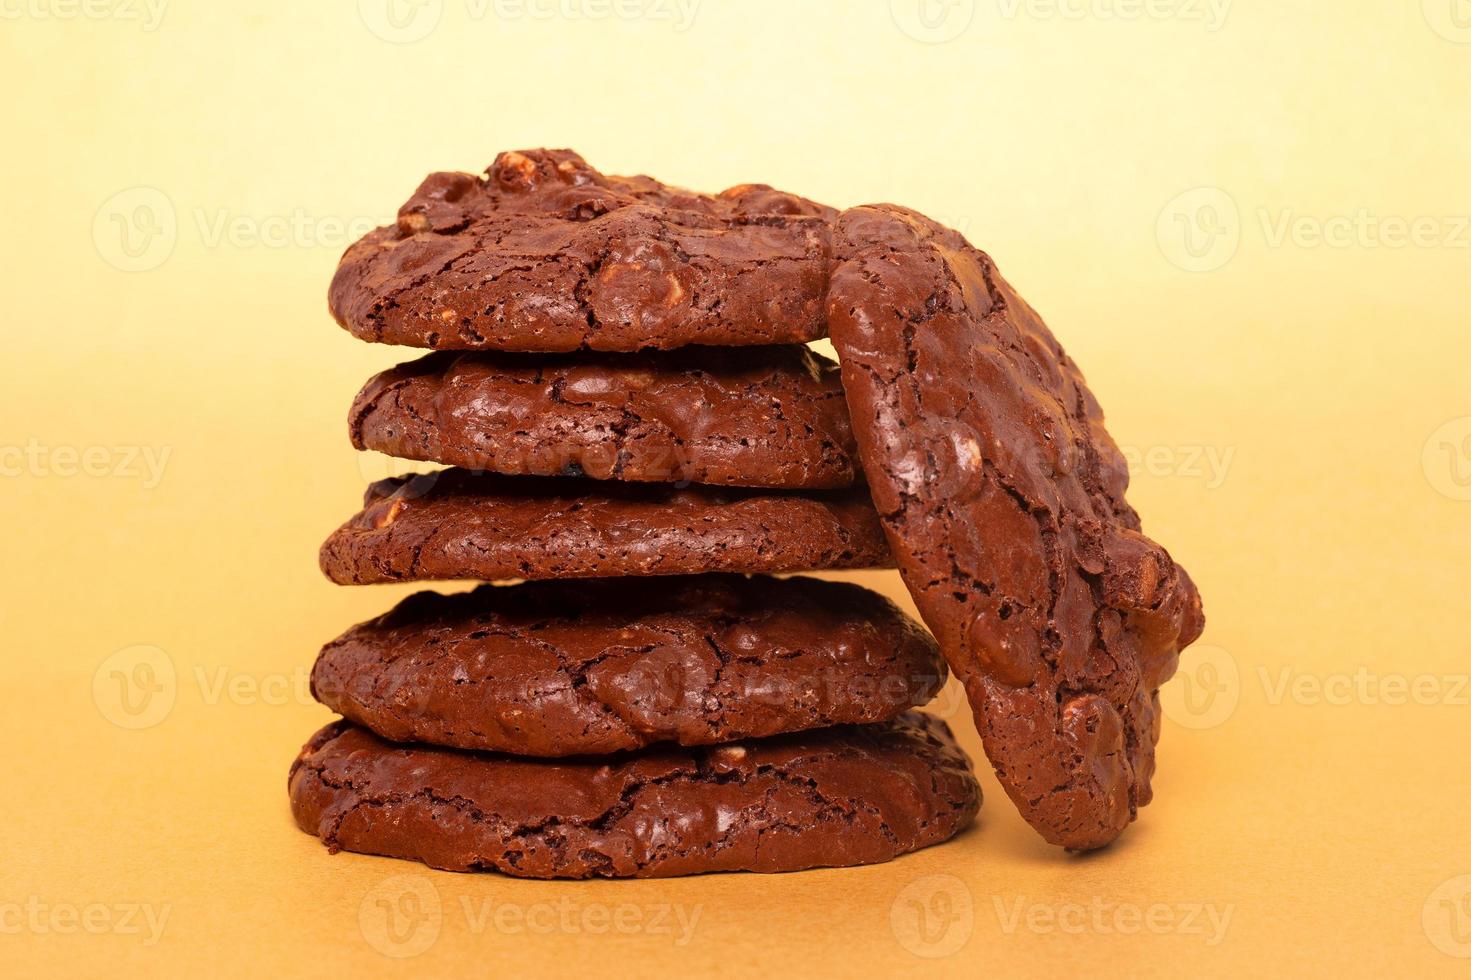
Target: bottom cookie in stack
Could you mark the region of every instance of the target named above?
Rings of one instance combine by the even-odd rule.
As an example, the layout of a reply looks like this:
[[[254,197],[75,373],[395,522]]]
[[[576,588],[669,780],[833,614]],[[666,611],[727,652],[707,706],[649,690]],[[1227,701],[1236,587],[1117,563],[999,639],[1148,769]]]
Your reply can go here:
[[[416,860],[443,870],[491,870],[533,878],[662,877],[718,871],[780,872],[875,863],[949,839],[974,818],[980,797],[969,762],[941,720],[911,711],[887,723],[842,727],[701,748],[654,748],[635,753],[553,760],[391,743],[345,720],[329,724],[305,746],[290,775],[291,804],[298,826],[321,837],[332,851],[343,849]]]
[[[941,721],[908,709],[928,701],[945,681],[945,667],[931,636],[885,599],[857,586],[813,579],[711,574],[668,578],[535,582],[447,596],[423,592],[326,645],[312,673],[316,697],[347,717],[314,736],[292,768],[289,791],[297,823],[332,848],[396,856],[451,870],[495,870],[528,877],[663,876],[729,870],[774,872],[878,862],[948,839],[974,819],[981,797],[969,762]]]

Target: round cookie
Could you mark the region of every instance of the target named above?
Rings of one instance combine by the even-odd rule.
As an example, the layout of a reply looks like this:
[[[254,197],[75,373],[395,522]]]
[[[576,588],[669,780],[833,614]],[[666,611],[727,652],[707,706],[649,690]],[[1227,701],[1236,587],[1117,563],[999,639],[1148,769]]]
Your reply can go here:
[[[340,324],[364,340],[439,349],[537,351],[669,349],[690,344],[731,346],[805,342],[822,337],[832,209],[761,185],[740,185],[713,197],[663,185],[648,177],[605,177],[568,149],[500,153],[483,178],[461,172],[431,174],[399,212],[397,222],[370,233],[345,251],[331,286],[328,305]]]
[[[356,398],[349,416],[353,445],[394,456],[514,475],[586,475],[597,479],[805,489],[842,488],[856,482],[855,450],[836,364],[800,345],[752,348],[696,348],[638,354],[531,355],[439,352],[384,372],[371,379]]]
[[[1025,817],[1048,841],[1075,849],[1097,848],[1113,841],[1148,800],[1159,726],[1157,691],[1204,625],[1199,596],[1190,579],[1163,548],[1141,534],[1139,518],[1125,501],[1128,470],[1080,373],[1033,310],[1003,280],[990,259],[955,233],[915,213],[891,205],[845,211],[837,225],[828,315],[862,461],[901,573],[958,678],[964,681],[986,749],[1002,783]]]
[[[356,626],[321,650],[311,676],[312,692],[327,707],[390,740],[547,757],[629,750],[668,740],[683,745],[713,744],[836,725],[884,721],[933,698],[948,674],[932,637],[886,598],[855,585],[811,579],[710,575],[667,579],[656,588],[639,579],[537,582],[511,586],[486,586],[461,594],[418,593],[381,617]]]
[[[338,585],[437,579],[503,580],[671,575],[719,571],[752,573],[891,566],[887,545],[866,489],[806,493],[595,481],[569,478],[505,477],[455,470],[383,480],[368,487],[364,508],[326,540],[319,555],[323,572]]]
[[[980,790],[967,759],[941,720],[912,711],[892,721],[699,749],[663,748],[606,757],[544,760],[390,743],[343,720],[325,727],[304,748],[289,773],[289,795],[298,827],[321,838],[332,852],[346,850],[417,860],[434,868],[459,871],[491,870],[528,878],[661,877],[721,871],[775,872],[877,863],[948,839],[971,822],[980,805]]]

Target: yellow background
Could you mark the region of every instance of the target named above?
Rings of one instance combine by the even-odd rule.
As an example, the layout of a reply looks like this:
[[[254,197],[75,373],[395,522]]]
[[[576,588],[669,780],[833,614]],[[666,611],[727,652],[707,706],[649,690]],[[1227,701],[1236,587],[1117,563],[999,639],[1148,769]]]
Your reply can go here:
[[[1471,6],[1464,0],[1237,0],[1224,8],[1198,0],[949,0],[846,3],[700,1],[689,24],[656,16],[674,5],[635,0],[598,19],[599,7],[422,0],[389,22],[382,0],[241,4],[173,0],[152,23],[141,1],[6,0],[2,3],[4,358],[0,360],[0,490],[7,531],[0,574],[5,680],[0,959],[13,974],[332,975],[383,968],[427,975],[687,974],[1038,974],[1237,974],[1256,964],[1308,974],[1466,975],[1471,938],[1466,597],[1471,520],[1471,295],[1471,126]],[[645,172],[703,190],[758,179],[839,205],[894,200],[939,216],[991,252],[1081,363],[1138,467],[1132,501],[1203,588],[1211,625],[1170,694],[1155,802],[1116,848],[1081,860],[1050,850],[1022,824],[988,772],[980,826],[957,841],[880,867],[768,877],[730,875],[657,882],[538,883],[422,872],[414,865],[326,852],[289,821],[284,773],[301,742],[329,716],[301,690],[317,646],[408,590],[331,588],[316,571],[315,548],[387,464],[358,460],[345,439],[345,408],[364,378],[408,354],[353,341],[326,316],[324,292],[349,227],[388,218],[429,170],[482,168],[500,148],[571,145],[607,173]],[[951,697],[939,705],[974,750],[972,723]],[[893,595],[903,590],[889,572],[858,577]],[[153,937],[128,906],[168,917]]]

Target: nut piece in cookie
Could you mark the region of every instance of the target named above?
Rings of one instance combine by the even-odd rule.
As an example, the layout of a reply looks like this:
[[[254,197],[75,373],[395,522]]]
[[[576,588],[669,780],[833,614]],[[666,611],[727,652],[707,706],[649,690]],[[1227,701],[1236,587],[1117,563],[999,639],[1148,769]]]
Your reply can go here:
[[[1159,728],[1157,690],[1173,673],[1179,654],[1204,628],[1200,599],[1192,581],[1165,550],[1141,533],[1139,518],[1126,502],[1127,464],[1103,427],[1103,413],[1075,366],[1034,311],[1004,281],[989,258],[956,233],[910,210],[882,205],[847,210],[837,223],[828,315],[861,459],[898,565],[921,613],[968,693],[986,749],[1002,783],[1025,817],[1048,841],[1074,849],[1099,848],[1116,838],[1148,801]]]

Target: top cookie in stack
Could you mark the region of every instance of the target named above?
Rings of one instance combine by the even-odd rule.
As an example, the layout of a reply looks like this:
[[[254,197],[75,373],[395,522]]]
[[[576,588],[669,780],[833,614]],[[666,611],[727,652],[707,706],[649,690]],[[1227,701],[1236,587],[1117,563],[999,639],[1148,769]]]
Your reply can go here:
[[[875,862],[949,838],[975,816],[980,794],[969,763],[942,722],[909,712],[935,695],[947,671],[932,637],[885,599],[860,587],[767,573],[893,566],[889,547],[861,476],[837,365],[801,345],[823,334],[833,210],[754,184],[711,197],[667,187],[647,178],[606,178],[567,150],[501,154],[485,176],[433,174],[401,211],[398,220],[349,249],[330,290],[333,314],[360,338],[438,349],[372,378],[353,402],[349,428],[355,446],[453,468],[373,484],[362,509],[322,545],[322,569],[340,585],[438,579],[526,580],[449,597],[424,592],[326,646],[312,674],[316,697],[346,717],[309,742],[292,770],[291,795],[297,822],[332,847],[414,858],[437,867],[551,877],[671,875],[716,870],[779,871]]]
[[[400,210],[397,223],[371,233],[346,251],[330,289],[330,306],[337,321],[362,340],[434,349],[538,352],[666,350],[690,345],[741,346],[802,343],[823,338],[833,209],[762,185],[742,185],[713,196],[665,186],[649,177],[606,177],[567,149],[501,153],[483,178],[465,173],[431,174]]]

